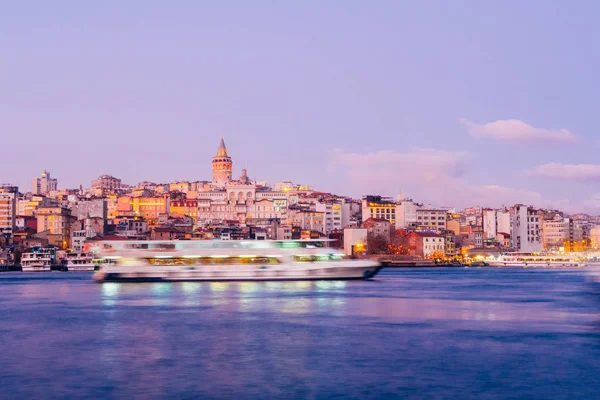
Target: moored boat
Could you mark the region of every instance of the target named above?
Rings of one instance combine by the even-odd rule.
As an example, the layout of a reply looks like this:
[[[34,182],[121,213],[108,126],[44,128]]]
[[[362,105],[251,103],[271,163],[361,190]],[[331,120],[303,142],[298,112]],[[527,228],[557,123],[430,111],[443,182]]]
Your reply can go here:
[[[500,256],[498,259],[487,261],[490,266],[513,267],[582,267],[586,265],[586,260],[578,255],[576,254],[531,253],[525,253],[516,252],[512,253],[506,253]]]
[[[89,254],[83,253],[67,253],[62,261],[62,266],[64,270],[71,272],[75,272],[94,271],[95,267],[93,256]]]
[[[52,248],[32,247],[31,252],[23,253],[21,259],[21,268],[23,272],[46,272],[51,271],[52,266],[55,264],[56,256],[56,250]]]
[[[323,246],[324,242],[316,240],[301,240],[297,241],[130,241],[100,242],[97,250],[104,263],[94,275],[95,281],[262,281],[285,280],[336,280],[369,279],[375,276],[382,267],[379,263],[369,260],[361,260],[347,259],[337,250]]]

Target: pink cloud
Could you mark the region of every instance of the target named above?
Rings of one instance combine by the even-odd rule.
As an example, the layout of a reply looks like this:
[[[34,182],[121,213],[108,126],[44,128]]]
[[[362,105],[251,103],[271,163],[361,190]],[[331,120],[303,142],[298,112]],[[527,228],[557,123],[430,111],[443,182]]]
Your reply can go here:
[[[468,164],[469,154],[465,153],[431,149],[412,149],[405,152],[385,151],[378,151],[367,153],[353,153],[338,149],[330,152],[329,174],[337,180],[338,192],[355,197],[359,197],[366,194],[378,194],[392,196],[401,193],[418,201],[443,206],[450,206],[458,208],[469,206],[496,207],[509,206],[519,203],[542,208],[559,209],[572,213],[581,212],[596,213],[600,211],[600,195],[586,201],[575,203],[568,200],[554,200],[546,198],[536,191],[496,185],[474,185],[467,182],[463,176]]]
[[[536,128],[520,120],[500,120],[484,124],[478,124],[464,118],[460,118],[459,122],[466,127],[470,135],[475,138],[488,138],[506,142],[517,143],[529,143],[536,142],[540,144],[556,143],[572,143],[576,142],[576,137],[567,129],[562,129],[556,130],[541,128]]]
[[[469,155],[462,152],[455,152],[433,149],[424,149],[416,148],[406,152],[380,151],[368,153],[349,153],[339,149],[330,152],[329,172],[333,175],[338,175],[344,183],[345,188],[344,192],[354,196],[359,196],[370,193],[388,195],[402,193],[419,201],[459,207],[473,205],[496,207],[518,203],[542,204],[542,196],[535,192],[498,186],[476,186],[468,184],[463,178]]]
[[[526,171],[527,175],[536,176],[554,179],[576,181],[600,181],[600,165],[588,164],[580,164],[572,165],[556,163],[548,163],[537,167],[530,171]]]
[[[450,178],[462,177],[468,156],[466,152],[455,152],[426,148],[414,148],[404,153],[386,150],[367,153],[349,153],[339,149],[330,152],[329,161],[329,171],[332,173],[341,168],[348,177],[367,180],[394,181],[401,177],[403,181],[431,183]]]

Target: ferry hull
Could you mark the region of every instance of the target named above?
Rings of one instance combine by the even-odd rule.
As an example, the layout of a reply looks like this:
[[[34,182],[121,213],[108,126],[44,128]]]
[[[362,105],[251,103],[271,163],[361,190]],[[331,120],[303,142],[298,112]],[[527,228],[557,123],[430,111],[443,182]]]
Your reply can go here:
[[[21,268],[23,272],[50,272],[51,270],[51,266],[22,266]]]
[[[555,268],[582,267],[586,266],[586,263],[578,262],[530,262],[526,263],[522,262],[489,262],[489,265],[493,267],[534,267]]]
[[[175,268],[155,270],[146,267],[114,268],[105,268],[95,273],[93,279],[99,282],[120,281],[205,281],[209,282],[222,281],[294,281],[317,280],[365,280],[373,278],[383,267],[376,263],[364,262],[365,265],[347,266],[321,266],[310,268],[276,268],[239,270],[239,268],[225,268],[220,270],[199,268],[195,269],[187,269]]]
[[[65,269],[69,272],[92,272],[95,270],[95,266],[92,264],[88,265],[67,265]]]

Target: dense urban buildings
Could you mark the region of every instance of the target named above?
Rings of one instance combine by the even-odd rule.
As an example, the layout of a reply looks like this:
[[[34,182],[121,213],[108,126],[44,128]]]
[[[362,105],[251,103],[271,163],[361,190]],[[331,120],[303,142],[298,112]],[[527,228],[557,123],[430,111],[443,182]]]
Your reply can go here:
[[[1,185],[0,190],[0,243],[7,243],[15,230],[16,224],[16,218],[18,195],[18,187],[9,185]]]
[[[399,257],[434,258],[441,254],[452,257],[473,253],[517,251],[526,253],[575,251],[600,248],[600,219],[582,214],[569,216],[557,210],[540,210],[523,204],[497,209],[473,207],[458,211],[418,202],[399,193],[395,198],[374,194],[365,195],[359,200],[316,190],[309,186],[286,181],[271,184],[251,178],[245,168],[235,179],[233,159],[222,137],[211,161],[212,175],[210,180],[180,181],[161,183],[145,181],[130,186],[113,175],[104,174],[93,180],[90,188],[62,189],[47,170],[33,180],[32,192],[22,193],[12,185],[0,185],[0,246],[52,245],[67,251],[83,251],[99,239],[114,238],[152,240],[165,239],[198,240],[276,239],[280,240],[330,238],[332,243],[344,247],[347,254],[387,254]]]
[[[32,193],[35,195],[45,195],[49,193],[57,190],[58,184],[57,179],[51,178],[50,172],[45,170],[42,174],[40,178],[34,178],[32,182]]]

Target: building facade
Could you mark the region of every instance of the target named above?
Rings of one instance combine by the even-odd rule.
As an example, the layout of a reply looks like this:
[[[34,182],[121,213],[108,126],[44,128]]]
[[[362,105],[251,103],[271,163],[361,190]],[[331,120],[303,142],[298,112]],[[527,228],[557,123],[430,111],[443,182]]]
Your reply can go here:
[[[108,193],[117,191],[121,189],[122,183],[121,179],[106,174],[101,176],[97,179],[92,182],[92,189],[98,190],[102,193]]]
[[[447,211],[439,209],[420,208],[416,210],[416,219],[417,229],[425,230],[442,231],[447,230]]]
[[[495,239],[499,233],[510,233],[511,229],[510,219],[510,214],[507,210],[486,209],[482,209],[482,219],[484,239]]]
[[[370,218],[379,218],[388,220],[391,224],[396,225],[396,202],[390,198],[372,195],[362,197],[362,221],[365,221]]]
[[[524,205],[516,205],[511,209],[513,231],[511,232],[512,246],[517,252],[533,253],[543,251],[542,228],[542,223],[538,214],[538,210]]]
[[[417,224],[417,210],[421,208],[422,204],[415,203],[415,202],[409,199],[403,199],[399,201],[396,207],[396,229],[403,229],[416,228]]]
[[[44,171],[39,178],[34,178],[32,182],[32,194],[44,195],[52,191],[56,191],[57,189],[58,183],[57,179],[51,178],[50,172],[44,170]]]
[[[18,187],[9,185],[2,185],[0,188],[0,234],[4,239],[0,238],[0,242],[4,242],[8,243],[16,227],[17,206],[18,200]]]
[[[71,224],[74,218],[72,217],[70,209],[59,206],[57,207],[42,207],[38,209],[37,216],[37,222],[38,233],[43,233],[47,234],[51,242],[64,249],[68,247],[71,237]]]

